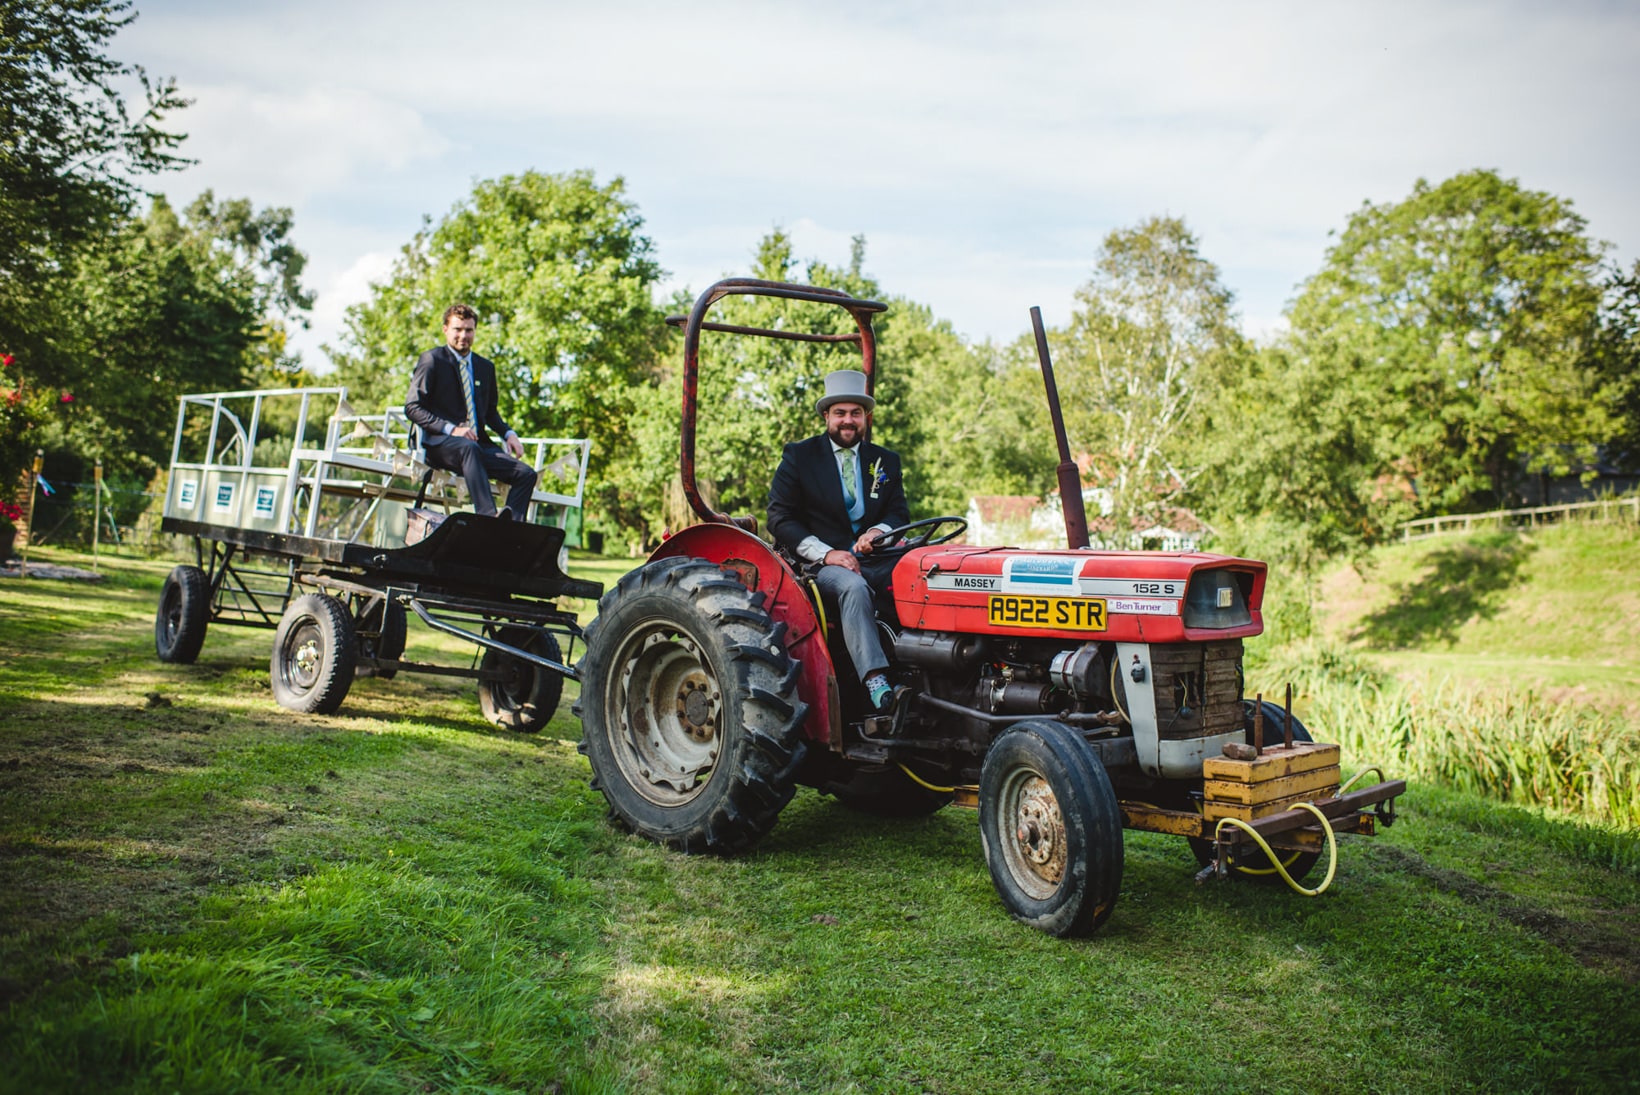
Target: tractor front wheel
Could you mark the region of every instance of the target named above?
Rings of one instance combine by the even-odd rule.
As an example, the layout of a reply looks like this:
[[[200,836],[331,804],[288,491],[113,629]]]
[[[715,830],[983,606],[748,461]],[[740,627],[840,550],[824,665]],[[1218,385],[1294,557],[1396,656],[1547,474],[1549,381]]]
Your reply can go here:
[[[587,652],[578,666],[581,683],[582,750],[592,766],[593,780],[617,818],[640,835],[687,852],[734,852],[746,847],[769,831],[795,790],[795,774],[805,752],[799,733],[807,710],[797,695],[799,668],[784,649],[784,624],[775,623],[755,596],[727,572],[704,560],[678,557],[656,560],[627,574],[600,602],[598,615],[586,631]]]
[[[1012,916],[1057,937],[1092,933],[1109,917],[1117,898],[1123,870],[1122,819],[1115,794],[1103,765],[1079,733],[1060,722],[1035,718],[1015,724],[994,741],[983,763],[979,795],[981,837],[993,883]]]

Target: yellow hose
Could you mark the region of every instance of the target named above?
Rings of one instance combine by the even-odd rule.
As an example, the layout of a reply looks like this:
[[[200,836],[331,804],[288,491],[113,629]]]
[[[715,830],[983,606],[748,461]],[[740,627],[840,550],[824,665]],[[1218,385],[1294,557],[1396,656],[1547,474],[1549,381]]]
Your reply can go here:
[[[826,641],[829,631],[823,605],[823,601],[817,584],[813,578],[808,578],[806,581],[812,604],[815,609],[819,624],[822,643]]]
[[[1380,782],[1385,781],[1386,777],[1381,769],[1375,766],[1371,766],[1358,772],[1342,785],[1335,795],[1341,796],[1345,793],[1359,780],[1368,773],[1376,773]]]
[[[905,774],[915,783],[922,787],[937,793],[954,793],[957,788],[953,786],[949,787],[938,786],[928,782],[921,778],[905,765],[902,763],[898,765]]]
[[[1324,831],[1329,859],[1329,866],[1325,877],[1318,887],[1309,890],[1293,879],[1267,842],[1251,825],[1236,818],[1221,818],[1215,828],[1215,841],[1226,824],[1238,828],[1249,834],[1269,859],[1274,869],[1292,889],[1305,896],[1317,896],[1327,889],[1335,876],[1337,858],[1334,832],[1326,816],[1311,803],[1298,803],[1295,807],[1307,810],[1317,817]],[[1267,873],[1264,869],[1256,873]]]

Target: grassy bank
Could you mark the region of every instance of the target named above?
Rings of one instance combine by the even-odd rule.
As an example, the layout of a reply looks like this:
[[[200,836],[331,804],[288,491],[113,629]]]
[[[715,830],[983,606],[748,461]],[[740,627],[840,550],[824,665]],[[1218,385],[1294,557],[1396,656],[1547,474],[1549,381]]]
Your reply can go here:
[[[1319,618],[1321,637],[1392,673],[1487,688],[1502,685],[1519,692],[1532,691],[1539,700],[1601,710],[1640,726],[1640,578],[1634,567],[1640,556],[1640,528],[1628,523],[1599,524],[1576,522],[1532,531],[1443,536],[1381,549],[1365,573],[1341,567],[1322,582]]]
[[[275,707],[267,691],[268,632],[213,628],[197,666],[161,666],[151,655],[150,620],[164,568],[119,562],[102,585],[0,585],[0,1089],[22,1091],[795,1091],[982,1092],[1104,1090],[1610,1090],[1630,1084],[1640,1065],[1640,887],[1633,836],[1419,782],[1403,802],[1402,821],[1375,840],[1346,842],[1334,888],[1320,900],[1244,883],[1193,885],[1194,861],[1180,840],[1129,833],[1122,897],[1110,925],[1090,940],[1058,942],[1009,921],[990,888],[973,815],[953,809],[909,824],[867,820],[805,790],[754,854],[737,859],[687,858],[613,831],[588,778],[567,704],[542,736],[505,735],[480,723],[469,684],[432,678],[360,681],[335,717],[296,717]]]

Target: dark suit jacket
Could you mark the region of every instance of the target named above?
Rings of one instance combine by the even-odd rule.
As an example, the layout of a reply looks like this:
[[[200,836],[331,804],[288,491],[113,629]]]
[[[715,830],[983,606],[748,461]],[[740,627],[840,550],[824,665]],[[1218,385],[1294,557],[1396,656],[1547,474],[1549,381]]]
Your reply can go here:
[[[768,508],[768,528],[779,544],[795,554],[798,545],[811,534],[835,549],[849,550],[857,538],[848,516],[830,438],[823,434],[786,445],[770,489]],[[857,451],[862,463],[865,486],[865,506],[861,529],[880,524],[896,527],[910,522],[901,474],[901,463],[898,454],[874,444],[862,443]],[[872,468],[879,472],[873,485]]]
[[[421,354],[414,368],[405,409],[407,417],[421,428],[423,445],[439,445],[447,436],[446,426],[453,427],[466,421],[467,415],[457,355],[447,346],[441,346]],[[475,406],[480,420],[477,424],[480,445],[497,445],[509,429],[498,413],[495,371],[491,361],[473,353],[471,360],[474,383]],[[494,433],[494,439],[487,435],[487,430]]]

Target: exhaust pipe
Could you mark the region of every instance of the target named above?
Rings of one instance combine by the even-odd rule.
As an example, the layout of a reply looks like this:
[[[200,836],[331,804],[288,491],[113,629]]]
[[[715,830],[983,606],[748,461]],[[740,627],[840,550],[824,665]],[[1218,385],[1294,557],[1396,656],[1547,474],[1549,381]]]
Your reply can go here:
[[[1078,467],[1071,457],[1039,306],[1032,306],[1030,310],[1038,355],[1045,382],[1047,398],[1060,460],[1056,470],[1068,547],[1072,549],[1088,548],[1090,541]]]

